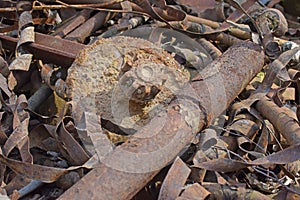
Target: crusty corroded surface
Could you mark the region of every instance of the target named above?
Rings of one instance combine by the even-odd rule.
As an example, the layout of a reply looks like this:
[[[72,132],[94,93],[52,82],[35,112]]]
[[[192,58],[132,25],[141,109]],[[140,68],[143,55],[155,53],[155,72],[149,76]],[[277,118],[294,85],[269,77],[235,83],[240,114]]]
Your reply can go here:
[[[79,120],[83,112],[94,112],[100,115],[104,118],[124,127],[131,128],[136,128],[136,125],[142,125],[151,118],[162,108],[163,108],[183,85],[189,81],[189,75],[169,54],[150,42],[142,39],[120,36],[108,39],[102,39],[80,52],[75,61],[68,71],[68,76],[66,82],[67,88],[66,93],[68,98],[72,99],[73,105],[73,112],[75,120]]]

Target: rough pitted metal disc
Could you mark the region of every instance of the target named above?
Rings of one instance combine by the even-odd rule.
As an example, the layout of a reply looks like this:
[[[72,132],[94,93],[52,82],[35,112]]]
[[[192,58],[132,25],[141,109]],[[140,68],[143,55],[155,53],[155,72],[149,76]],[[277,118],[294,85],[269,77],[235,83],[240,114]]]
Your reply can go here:
[[[107,39],[101,39],[80,52],[75,61],[69,69],[66,81],[66,94],[68,98],[72,99],[72,110],[75,120],[79,120],[83,112],[95,112],[103,118],[123,127],[136,129],[145,123],[164,107],[189,80],[189,73],[173,59],[171,55],[152,43],[142,39],[120,36]]]

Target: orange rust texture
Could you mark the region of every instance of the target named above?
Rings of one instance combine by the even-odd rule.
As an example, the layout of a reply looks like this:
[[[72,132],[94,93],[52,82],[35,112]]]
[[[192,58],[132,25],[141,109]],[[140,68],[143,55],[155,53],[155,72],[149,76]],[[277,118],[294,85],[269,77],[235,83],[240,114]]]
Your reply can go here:
[[[250,42],[242,42],[233,46],[220,57],[215,60],[210,64],[193,79],[191,84],[197,93],[196,97],[201,104],[214,118],[220,115],[243,89],[254,76],[260,71],[264,63],[263,57],[263,53],[260,49],[260,47]]]
[[[298,122],[294,118],[289,115],[285,114],[290,112],[287,111],[288,108],[283,107],[279,107],[273,102],[269,100],[265,99],[266,100],[261,100],[256,103],[256,109],[275,126],[275,127],[284,137],[290,145],[294,145],[299,143],[300,141],[300,127]]]
[[[61,196],[60,199],[130,199],[165,166],[174,159],[183,148],[192,141],[195,135],[193,128],[185,119],[190,117],[188,116],[189,112],[181,112],[180,103],[174,101],[163,114],[167,115],[166,122],[158,133],[147,138],[134,135],[132,139],[116,148],[99,166],[95,168]],[[199,131],[203,129],[207,122],[204,117],[206,115],[218,116],[256,74],[262,69],[264,61],[264,56],[259,46],[249,42],[245,42],[239,45],[231,47],[227,52],[208,66],[212,70],[203,71],[192,83],[192,89],[188,88],[182,93],[190,99],[198,100],[202,107],[190,112],[199,112],[201,117],[198,119],[199,125],[191,124]],[[142,163],[137,161],[143,158],[145,152],[151,152],[156,146],[161,147],[169,147],[160,151],[158,158],[148,159],[144,159]],[[160,128],[156,123],[150,123],[150,127],[145,127],[142,132],[150,134]],[[136,159],[132,159],[126,158],[122,152],[128,152],[128,151],[136,153]],[[220,83],[224,89],[223,93],[211,95],[210,93],[219,91]],[[150,165],[153,171],[138,172],[140,169],[149,167]],[[170,136],[176,135],[176,139],[170,146]],[[112,168],[115,166],[125,166],[123,171]],[[136,169],[137,172],[125,172],[127,168]],[[159,115],[152,120],[160,121],[161,115]],[[142,135],[138,131],[137,135]]]

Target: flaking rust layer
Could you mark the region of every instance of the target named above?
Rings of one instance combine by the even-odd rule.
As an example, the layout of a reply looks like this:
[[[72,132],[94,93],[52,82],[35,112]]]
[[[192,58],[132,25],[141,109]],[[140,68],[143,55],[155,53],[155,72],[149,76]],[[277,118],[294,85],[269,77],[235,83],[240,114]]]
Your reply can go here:
[[[96,113],[102,117],[126,128],[132,128],[137,129],[146,123],[165,107],[181,88],[189,82],[190,76],[188,72],[174,60],[172,56],[166,52],[161,48],[150,42],[142,39],[122,36],[118,36],[107,39],[101,39],[86,48],[79,53],[75,61],[69,69],[66,81],[66,92],[67,98],[72,100],[72,113],[76,121],[79,120],[83,112],[92,112]]]

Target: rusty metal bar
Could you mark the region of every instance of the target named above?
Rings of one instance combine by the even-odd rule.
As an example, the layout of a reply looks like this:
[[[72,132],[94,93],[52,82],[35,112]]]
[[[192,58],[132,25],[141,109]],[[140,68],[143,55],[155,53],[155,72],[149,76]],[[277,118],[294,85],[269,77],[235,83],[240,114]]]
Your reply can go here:
[[[122,2],[119,0],[62,0],[62,2],[70,4],[94,4],[98,3],[96,4],[101,3],[109,3],[113,2],[111,3]]]
[[[99,12],[89,19],[84,23],[77,28],[66,36],[65,38],[69,40],[81,42],[85,42],[84,41],[90,34],[98,29],[104,25],[110,15],[108,12]]]
[[[90,10],[84,9],[73,19],[57,29],[52,35],[58,36],[62,38],[64,37],[71,32],[77,28],[89,19],[90,16],[93,11],[94,10]]]
[[[35,33],[35,42],[21,46],[26,50],[33,54],[36,59],[44,60],[42,61],[46,62],[53,63],[61,66],[68,67],[72,64],[78,52],[85,47],[85,45],[71,41],[52,36],[39,33]],[[0,35],[0,40],[4,49],[7,49],[13,51],[15,50],[18,40],[17,38],[9,37],[11,36]]]
[[[152,178],[165,166],[173,160],[184,147],[186,147],[200,130],[203,130],[210,120],[218,115],[227,108],[228,104],[237,96],[253,77],[262,69],[264,61],[264,55],[259,46],[249,42],[244,42],[232,47],[220,57],[206,67],[208,69],[200,73],[182,92],[182,94],[178,94],[178,98],[170,104],[167,110],[159,114],[148,124],[144,127],[127,142],[118,147],[102,161],[99,166],[95,168],[62,195],[59,199],[130,199]]]

